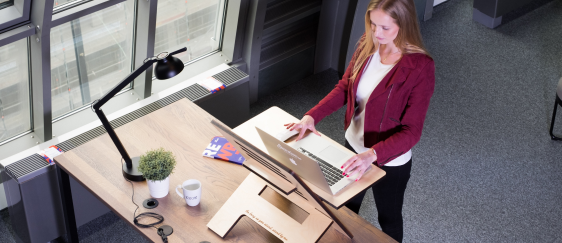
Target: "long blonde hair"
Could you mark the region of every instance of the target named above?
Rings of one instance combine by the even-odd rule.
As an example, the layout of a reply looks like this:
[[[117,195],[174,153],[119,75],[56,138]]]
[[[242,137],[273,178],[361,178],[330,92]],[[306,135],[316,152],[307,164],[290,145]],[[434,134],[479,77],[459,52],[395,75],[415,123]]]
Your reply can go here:
[[[420,53],[429,55],[423,44],[415,9],[415,5],[413,0],[371,0],[367,8],[365,16],[365,33],[358,42],[358,48],[359,52],[355,57],[355,63],[352,72],[351,81],[353,82],[367,58],[376,52],[378,48],[378,39],[372,39],[373,30],[372,32],[371,26],[370,11],[377,9],[384,11],[388,15],[393,18],[399,29],[397,36],[393,41],[403,54]]]

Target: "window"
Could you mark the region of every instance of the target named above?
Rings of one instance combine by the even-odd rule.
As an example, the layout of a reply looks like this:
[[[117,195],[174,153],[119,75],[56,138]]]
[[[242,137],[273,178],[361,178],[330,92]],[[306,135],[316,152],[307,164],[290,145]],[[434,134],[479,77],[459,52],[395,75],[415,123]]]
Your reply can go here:
[[[125,77],[132,71],[132,54],[134,17],[134,0],[126,1],[55,27],[51,29],[50,37],[51,41],[51,76],[52,114],[55,119],[77,109],[84,107],[99,98]]]
[[[0,0],[0,9],[14,5],[13,4],[13,0]]]
[[[219,49],[221,41],[221,29],[223,17],[224,0],[158,0],[155,44],[154,51],[155,55],[161,52],[176,50],[186,46],[188,50],[175,56],[186,62],[192,60]]]
[[[1,142],[31,129],[31,117],[29,79],[28,48],[27,38],[23,39],[0,47],[0,139]]]
[[[53,8],[57,8],[58,7],[71,2],[78,1],[76,0],[54,0],[53,4]]]
[[[156,3],[152,1],[126,0],[117,1],[103,0],[53,0],[53,10],[43,9],[45,1],[23,0],[0,0],[0,28],[2,32],[0,48],[0,145],[0,160],[33,146],[37,143],[48,142],[51,138],[65,134],[97,119],[88,109],[90,105],[130,74],[137,64],[141,64],[147,53],[154,50],[155,54],[187,47],[187,51],[176,55],[189,65],[180,75],[166,82],[154,82],[148,77],[139,77],[138,82],[123,89],[122,93],[128,90],[132,95],[120,95],[104,106],[108,114],[133,104],[140,100],[174,86],[217,65],[230,62],[241,57],[244,28],[239,28],[239,20],[245,21],[247,4],[242,0],[160,0]],[[46,71],[41,64],[45,53],[50,60]],[[52,100],[45,104],[43,99]],[[38,90],[40,86],[48,90]],[[157,17],[149,20],[147,16]],[[22,136],[31,132],[31,136]],[[32,85],[35,80],[39,85]]]

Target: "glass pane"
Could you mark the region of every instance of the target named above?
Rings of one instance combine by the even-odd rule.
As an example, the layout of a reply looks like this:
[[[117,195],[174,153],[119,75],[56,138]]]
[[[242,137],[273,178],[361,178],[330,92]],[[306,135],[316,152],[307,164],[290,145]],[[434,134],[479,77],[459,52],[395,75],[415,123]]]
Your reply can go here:
[[[0,142],[31,129],[31,113],[29,99],[30,92],[29,87],[28,45],[27,44],[27,39],[23,39],[0,47],[0,138]]]
[[[51,42],[51,64],[52,106],[53,118],[55,118],[82,107],[101,97],[132,71],[132,58],[133,20],[134,0],[124,2],[58,26],[52,29],[50,34]]]
[[[187,51],[179,54],[175,56],[186,62],[199,57],[215,50],[219,49],[221,27],[223,16],[223,0],[158,0],[155,46],[155,55],[161,52],[169,52],[174,51],[183,47],[187,47]]]

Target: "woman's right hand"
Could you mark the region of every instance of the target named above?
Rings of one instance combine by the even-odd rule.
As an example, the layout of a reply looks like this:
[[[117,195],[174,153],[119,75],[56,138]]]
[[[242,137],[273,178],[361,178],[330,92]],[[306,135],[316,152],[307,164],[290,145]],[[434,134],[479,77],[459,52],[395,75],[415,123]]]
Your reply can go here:
[[[299,135],[295,141],[301,140],[307,130],[311,130],[314,133],[319,136],[322,136],[315,130],[314,119],[310,115],[306,115],[297,123],[289,123],[284,125],[291,131],[295,129],[299,130]]]

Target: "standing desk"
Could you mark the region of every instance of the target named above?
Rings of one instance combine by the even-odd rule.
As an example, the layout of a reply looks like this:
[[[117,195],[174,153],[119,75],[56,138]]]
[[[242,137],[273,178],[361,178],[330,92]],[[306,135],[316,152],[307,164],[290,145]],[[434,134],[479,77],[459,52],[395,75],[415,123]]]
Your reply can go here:
[[[168,237],[169,242],[282,242],[246,216],[244,216],[223,240],[207,227],[207,224],[250,172],[242,166],[227,162],[203,157],[202,152],[207,146],[212,138],[221,134],[209,123],[215,118],[185,98],[177,102],[162,108],[116,129],[121,141],[131,157],[139,156],[149,150],[161,147],[173,152],[178,163],[170,179],[170,192],[166,197],[158,199],[159,207],[149,210],[142,207],[142,202],[150,197],[146,182],[133,182],[135,195],[134,200],[140,207],[136,214],[144,212],[153,212],[163,215],[165,219],[163,224],[172,226],[175,232]],[[132,189],[130,183],[123,178],[121,170],[121,156],[107,134],[103,135],[55,158],[65,217],[68,238],[72,241],[78,240],[69,181],[70,175],[105,204],[117,215],[150,241],[163,242],[154,228],[139,228],[133,224],[133,213],[136,207],[131,201]],[[365,220],[343,206],[338,210],[330,209],[350,230],[355,237],[352,241],[331,226],[318,242],[396,242]],[[194,207],[187,206],[184,199],[177,196],[173,189],[187,179],[198,179],[202,184],[202,196],[201,203]],[[295,218],[303,217],[296,207],[275,192],[271,191],[261,195],[279,208]]]

